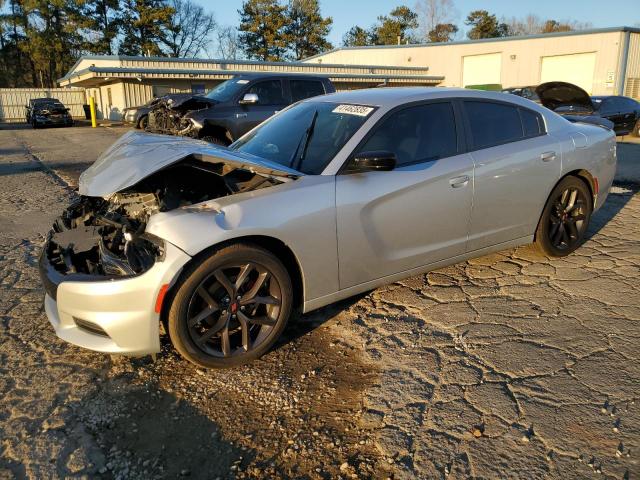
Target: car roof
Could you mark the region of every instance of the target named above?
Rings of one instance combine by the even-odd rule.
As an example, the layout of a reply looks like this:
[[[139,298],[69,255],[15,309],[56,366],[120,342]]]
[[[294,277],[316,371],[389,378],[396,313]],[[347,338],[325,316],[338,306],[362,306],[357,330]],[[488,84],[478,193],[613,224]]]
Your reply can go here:
[[[532,102],[517,96],[507,93],[458,88],[442,87],[381,87],[375,88],[345,91],[311,98],[303,101],[308,102],[318,101],[329,102],[358,104],[382,107],[389,107],[417,101],[446,98],[472,98],[496,100],[519,104],[523,104],[523,100],[527,102],[525,106],[530,106]]]

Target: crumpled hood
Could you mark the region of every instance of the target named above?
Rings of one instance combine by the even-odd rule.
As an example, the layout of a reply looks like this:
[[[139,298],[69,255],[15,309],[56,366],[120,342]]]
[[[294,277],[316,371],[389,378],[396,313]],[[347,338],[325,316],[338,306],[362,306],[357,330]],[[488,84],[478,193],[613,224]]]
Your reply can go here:
[[[132,186],[148,176],[193,154],[198,154],[215,162],[224,162],[236,167],[244,168],[269,175],[289,177],[300,177],[302,173],[268,160],[215,146],[203,141],[187,138],[136,132],[128,132],[107,149],[91,166],[81,174],[79,182],[79,193],[86,196],[105,197]]]
[[[156,100],[153,104],[164,103],[169,108],[173,109],[178,108],[187,103],[192,103],[195,105],[193,106],[202,105],[214,106],[217,102],[216,101],[200,95],[196,95],[188,93],[183,94],[171,94],[165,95]]]
[[[576,107],[591,111],[593,111],[594,107],[591,98],[588,93],[581,88],[573,84],[565,82],[548,82],[540,85],[536,88],[536,92],[539,97],[541,104],[553,111],[560,107]]]

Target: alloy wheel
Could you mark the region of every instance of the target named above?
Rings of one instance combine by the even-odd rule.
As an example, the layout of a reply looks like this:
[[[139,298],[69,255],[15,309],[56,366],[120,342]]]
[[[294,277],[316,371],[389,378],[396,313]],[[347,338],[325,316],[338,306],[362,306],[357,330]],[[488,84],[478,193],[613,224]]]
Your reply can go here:
[[[587,226],[587,199],[579,188],[571,187],[562,191],[560,195],[554,201],[549,217],[549,239],[553,246],[559,250],[563,250],[570,249],[580,242],[583,236]]]
[[[192,294],[187,311],[187,325],[189,334],[195,345],[206,354],[223,358],[242,355],[256,348],[266,341],[277,322],[282,303],[282,290],[275,276],[265,267],[255,262],[226,265],[217,269],[202,281]]]

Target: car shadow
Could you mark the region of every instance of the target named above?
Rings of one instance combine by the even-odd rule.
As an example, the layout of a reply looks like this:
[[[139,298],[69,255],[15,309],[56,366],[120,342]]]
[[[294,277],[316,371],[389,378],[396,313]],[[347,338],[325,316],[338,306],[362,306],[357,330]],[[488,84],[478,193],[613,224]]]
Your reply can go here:
[[[636,193],[640,192],[640,185],[636,184],[627,184],[615,183],[605,202],[599,210],[592,215],[589,227],[585,237],[586,241],[595,235],[608,223],[615,218]]]
[[[238,447],[224,438],[218,425],[184,399],[163,389],[154,383],[140,384],[132,377],[135,373],[123,373],[104,382],[88,397],[68,406],[73,415],[65,424],[67,430],[73,425],[72,433],[55,461],[59,478],[91,478],[100,473],[110,478],[175,478],[186,477],[200,479],[227,478],[231,472],[251,463],[255,457],[255,452]],[[89,461],[83,471],[69,469],[79,448],[83,455]]]

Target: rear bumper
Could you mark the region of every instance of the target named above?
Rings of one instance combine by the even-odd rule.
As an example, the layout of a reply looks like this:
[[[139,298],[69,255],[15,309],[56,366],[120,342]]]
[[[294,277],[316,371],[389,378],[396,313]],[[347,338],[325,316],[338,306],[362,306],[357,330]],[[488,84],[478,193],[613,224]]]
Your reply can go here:
[[[43,277],[47,292],[45,299],[45,310],[48,318],[58,336],[62,339],[76,345],[100,352],[139,355],[154,353],[160,351],[159,332],[159,314],[155,312],[155,305],[159,291],[164,284],[172,285],[183,266],[192,258],[176,247],[166,243],[166,255],[163,261],[156,262],[149,270],[139,276],[101,281],[93,281],[66,280],[59,282],[53,292],[47,282],[55,285],[55,281]],[[54,293],[55,300],[50,293]]]

